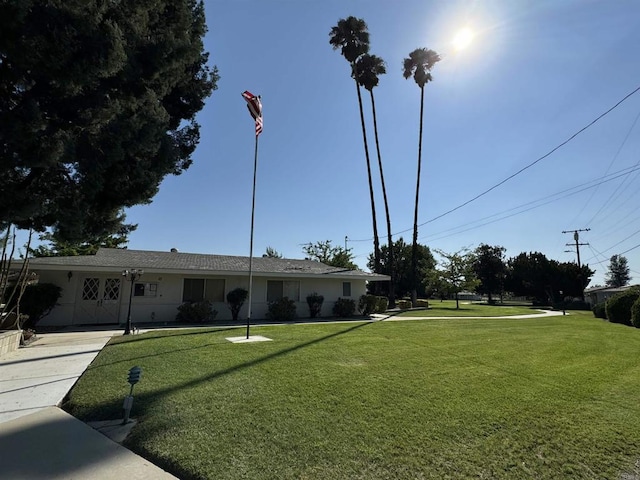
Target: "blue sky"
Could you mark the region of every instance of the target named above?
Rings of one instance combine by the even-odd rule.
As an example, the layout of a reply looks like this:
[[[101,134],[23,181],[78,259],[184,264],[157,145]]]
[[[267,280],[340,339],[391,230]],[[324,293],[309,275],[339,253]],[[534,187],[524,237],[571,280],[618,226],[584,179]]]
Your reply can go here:
[[[371,52],[385,59],[388,71],[375,91],[381,146],[394,231],[410,243],[418,143],[419,87],[402,77],[402,61],[414,48],[427,47],[438,51],[444,59],[433,69],[433,82],[426,86],[420,219],[421,224],[469,200],[544,155],[640,86],[640,18],[637,0],[535,0],[431,1],[397,0],[205,0],[209,32],[205,40],[211,63],[219,67],[221,80],[197,118],[203,129],[192,167],[180,176],[167,178],[151,204],[128,209],[127,220],[140,225],[130,237],[129,248],[237,255],[248,255],[254,142],[253,124],[240,93],[246,89],[262,96],[265,127],[260,138],[255,220],[254,255],[261,255],[269,245],[290,258],[303,258],[302,244],[328,239],[343,247],[345,238],[363,269],[372,248],[372,228],[364,155],[355,88],[347,63],[328,43],[330,28],[351,14],[367,21],[371,38]],[[485,243],[507,247],[507,256],[537,250],[554,259],[571,262],[577,257],[564,245],[574,237],[561,231],[590,227],[580,235],[582,260],[598,270],[591,283],[602,283],[610,255],[625,252],[637,282],[640,273],[640,240],[639,171],[576,193],[577,187],[638,165],[640,158],[640,91],[556,152],[474,202],[419,228],[420,243],[450,252]],[[476,34],[471,47],[456,53],[451,43],[458,29],[471,28]],[[378,173],[374,173],[380,240],[386,244],[386,227]],[[376,154],[369,123],[371,158]],[[365,95],[365,114],[370,122],[370,105]]]

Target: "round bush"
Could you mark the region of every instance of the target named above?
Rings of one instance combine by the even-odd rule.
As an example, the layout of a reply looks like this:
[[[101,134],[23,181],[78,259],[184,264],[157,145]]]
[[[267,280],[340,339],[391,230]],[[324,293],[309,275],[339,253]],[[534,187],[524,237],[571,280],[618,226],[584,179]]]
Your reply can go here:
[[[178,307],[178,313],[176,317],[177,322],[192,323],[201,323],[214,321],[218,312],[212,308],[212,304],[206,300],[198,302],[185,302]]]
[[[358,309],[361,313],[363,315],[367,316],[375,312],[377,304],[377,297],[373,295],[362,295],[359,300]]]
[[[606,304],[604,301],[593,306],[592,310],[595,317],[597,318],[606,319]]]
[[[386,313],[389,304],[389,300],[387,297],[383,296],[379,296],[378,298],[377,296],[376,309],[376,313],[382,314]]]
[[[295,318],[296,314],[296,308],[295,301],[291,300],[287,297],[284,297],[276,301],[269,303],[267,317],[272,320],[285,321],[291,321]]]
[[[606,305],[606,315],[609,321],[613,323],[617,323],[631,326],[631,310],[632,306],[640,296],[640,289],[632,288],[616,294],[607,300]]]
[[[309,309],[310,318],[315,318],[321,314],[322,305],[324,301],[324,296],[320,295],[315,292],[307,296],[306,299]]]
[[[355,300],[351,299],[342,298],[338,298],[335,303],[332,310],[334,314],[339,317],[349,317],[353,315],[356,309]]]
[[[636,328],[640,328],[640,296],[633,304],[631,308],[631,319],[632,323]]]

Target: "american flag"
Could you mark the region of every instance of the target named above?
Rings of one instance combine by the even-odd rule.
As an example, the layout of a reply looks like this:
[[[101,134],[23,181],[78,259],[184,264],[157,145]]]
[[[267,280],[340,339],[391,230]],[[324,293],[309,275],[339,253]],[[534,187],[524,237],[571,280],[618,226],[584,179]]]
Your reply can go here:
[[[255,135],[257,136],[261,133],[263,129],[262,106],[260,96],[254,96],[250,91],[245,91],[241,94],[247,103],[247,107],[252,117],[255,121]]]

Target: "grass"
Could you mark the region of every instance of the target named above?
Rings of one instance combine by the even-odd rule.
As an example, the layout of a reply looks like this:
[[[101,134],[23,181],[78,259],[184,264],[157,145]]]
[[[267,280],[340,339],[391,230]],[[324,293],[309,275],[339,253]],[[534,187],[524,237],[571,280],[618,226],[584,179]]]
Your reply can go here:
[[[124,444],[183,479],[391,479],[445,479],[490,478],[494,479],[627,478],[640,454],[640,384],[640,330],[596,320],[589,314],[533,319],[475,319],[304,325],[252,328],[252,333],[272,337],[272,343],[229,344],[224,337],[244,334],[242,329],[159,332],[115,340],[102,351],[72,391],[64,408],[84,420],[121,418],[122,399],[128,392],[126,372],[137,364],[143,368],[142,381],[136,386],[133,416],[140,421]]]
[[[406,317],[442,317],[446,316],[463,317],[486,317],[505,316],[529,314],[541,313],[539,309],[534,309],[529,306],[519,305],[491,305],[479,303],[473,303],[462,301],[459,302],[459,309],[456,309],[456,304],[455,300],[447,300],[443,301],[435,300],[429,300],[429,309],[405,311],[397,316]]]

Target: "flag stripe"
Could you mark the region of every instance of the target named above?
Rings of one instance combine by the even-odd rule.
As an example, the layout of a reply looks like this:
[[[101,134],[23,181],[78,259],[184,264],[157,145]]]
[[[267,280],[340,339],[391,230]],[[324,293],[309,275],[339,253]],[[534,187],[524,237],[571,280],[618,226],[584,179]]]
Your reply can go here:
[[[247,103],[247,107],[251,115],[255,122],[255,133],[257,137],[262,132],[263,128],[262,107],[260,96],[254,96],[250,91],[245,91],[241,94]]]

